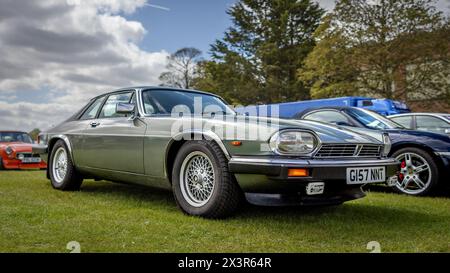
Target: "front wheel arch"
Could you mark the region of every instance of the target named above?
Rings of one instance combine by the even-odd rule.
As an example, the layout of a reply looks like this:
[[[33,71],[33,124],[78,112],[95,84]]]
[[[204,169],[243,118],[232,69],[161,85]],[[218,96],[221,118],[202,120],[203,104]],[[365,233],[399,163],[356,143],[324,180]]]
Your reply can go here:
[[[72,146],[67,136],[62,135],[58,135],[58,136],[53,137],[49,140],[47,146],[48,144],[47,158],[47,162],[50,162],[50,157],[53,149],[56,143],[60,140],[64,141],[65,144],[68,149],[69,156],[71,157],[72,162],[74,162],[72,151]],[[46,175],[47,179],[50,179],[49,167],[46,170]]]
[[[170,183],[172,184],[172,172],[176,156],[183,145],[187,142],[196,140],[195,137],[200,138],[200,140],[208,140],[212,141],[220,147],[225,156],[229,159],[229,153],[223,144],[218,137],[215,137],[210,134],[197,132],[192,132],[190,133],[186,133],[182,134],[180,138],[172,138],[172,139],[167,146],[164,164],[164,168],[165,174]]]
[[[425,145],[421,145],[416,143],[400,143],[402,144],[395,145],[391,148],[391,152],[390,150],[388,157],[392,157],[393,154],[399,150],[406,148],[415,148],[420,149],[428,153],[434,160],[438,166],[439,170],[441,171],[444,166],[442,161],[440,157],[436,155],[434,150],[430,147]]]

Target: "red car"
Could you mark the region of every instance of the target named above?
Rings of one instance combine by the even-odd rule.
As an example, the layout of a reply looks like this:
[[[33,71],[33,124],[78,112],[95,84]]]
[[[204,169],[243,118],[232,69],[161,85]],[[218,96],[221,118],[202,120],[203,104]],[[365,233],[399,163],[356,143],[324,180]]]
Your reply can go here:
[[[0,169],[43,169],[47,168],[47,164],[40,159],[39,155],[32,155],[32,148],[33,142],[31,138],[28,134],[23,132],[9,131],[0,131]]]

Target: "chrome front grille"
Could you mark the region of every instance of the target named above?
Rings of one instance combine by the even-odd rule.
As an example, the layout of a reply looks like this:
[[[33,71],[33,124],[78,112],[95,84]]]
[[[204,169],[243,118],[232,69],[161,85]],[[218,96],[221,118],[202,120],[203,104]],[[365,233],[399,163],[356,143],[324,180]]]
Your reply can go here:
[[[357,146],[358,145],[350,144],[323,144],[315,156],[318,157],[347,157],[354,156],[356,152]]]
[[[381,145],[375,145],[367,144],[363,145],[351,144],[323,144],[314,156],[318,158],[353,157],[376,157],[380,156],[381,149]]]
[[[23,155],[23,158],[36,158],[40,156],[36,154],[34,156],[32,153],[28,153],[20,152],[16,154],[16,156],[17,160],[20,156],[21,155]]]
[[[381,146],[379,145],[363,145],[361,148],[359,153],[358,156],[363,157],[373,157],[380,156],[381,148]]]

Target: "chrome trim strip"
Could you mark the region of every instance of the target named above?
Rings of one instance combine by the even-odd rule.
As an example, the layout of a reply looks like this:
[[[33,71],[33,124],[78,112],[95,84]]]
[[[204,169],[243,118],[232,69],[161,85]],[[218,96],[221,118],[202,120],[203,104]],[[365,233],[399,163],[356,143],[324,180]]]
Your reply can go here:
[[[435,152],[436,155],[443,156],[450,156],[450,152]]]
[[[261,164],[268,165],[306,165],[310,167],[333,166],[337,167],[342,166],[350,166],[371,165],[375,166],[380,165],[396,165],[400,162],[393,158],[382,159],[362,160],[328,160],[306,159],[292,159],[270,158],[261,158],[253,157],[247,156],[249,157],[234,157],[230,159],[230,163],[237,164],[251,164],[257,165]]]
[[[190,136],[191,134],[202,135],[210,138],[216,142],[224,153],[228,160],[232,159],[228,151],[220,138],[214,133],[210,131],[192,130],[188,130],[190,131],[185,131],[181,132],[174,136],[172,136],[172,140],[184,140],[183,136],[186,135]]]

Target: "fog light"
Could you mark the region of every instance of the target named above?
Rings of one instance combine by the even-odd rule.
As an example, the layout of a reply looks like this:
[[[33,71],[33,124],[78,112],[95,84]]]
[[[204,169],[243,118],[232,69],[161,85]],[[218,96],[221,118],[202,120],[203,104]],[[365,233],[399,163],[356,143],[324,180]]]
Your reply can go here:
[[[307,177],[309,174],[307,169],[288,169],[288,177]]]
[[[16,157],[20,160],[23,160],[24,159],[24,155],[23,154],[20,154]]]

